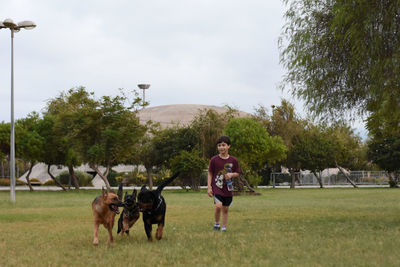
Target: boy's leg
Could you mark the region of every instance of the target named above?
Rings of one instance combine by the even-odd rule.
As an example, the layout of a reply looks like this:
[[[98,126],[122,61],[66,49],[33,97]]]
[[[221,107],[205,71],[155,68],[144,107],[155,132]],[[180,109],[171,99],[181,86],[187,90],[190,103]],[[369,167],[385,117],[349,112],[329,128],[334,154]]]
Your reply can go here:
[[[221,214],[222,206],[222,202],[220,201],[218,196],[214,196],[215,209],[214,213],[215,223],[213,229],[214,231],[219,230],[220,230],[220,223],[219,225]]]
[[[229,206],[222,206],[222,228],[226,228],[226,227],[228,220],[228,216]]]
[[[214,215],[216,224],[217,223],[219,223],[221,215],[221,211],[223,207],[222,206],[222,202],[216,202],[215,207],[215,213]]]

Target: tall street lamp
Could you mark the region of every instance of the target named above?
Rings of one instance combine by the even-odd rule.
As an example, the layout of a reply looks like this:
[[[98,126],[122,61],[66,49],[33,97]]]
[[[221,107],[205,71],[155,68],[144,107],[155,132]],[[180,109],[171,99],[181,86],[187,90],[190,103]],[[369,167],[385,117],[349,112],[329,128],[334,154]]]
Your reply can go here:
[[[149,88],[150,86],[150,84],[138,84],[138,87],[143,90],[143,96],[142,107],[143,109],[146,103],[145,100],[145,90]]]
[[[15,185],[16,181],[15,176],[15,139],[14,118],[14,56],[13,45],[14,33],[20,31],[20,29],[28,29],[26,30],[32,29],[36,27],[35,23],[31,21],[24,21],[17,23],[19,24],[14,23],[12,19],[6,19],[2,22],[0,22],[0,29],[5,28],[10,29],[11,33],[11,125],[10,148],[10,188],[11,202],[15,202]]]

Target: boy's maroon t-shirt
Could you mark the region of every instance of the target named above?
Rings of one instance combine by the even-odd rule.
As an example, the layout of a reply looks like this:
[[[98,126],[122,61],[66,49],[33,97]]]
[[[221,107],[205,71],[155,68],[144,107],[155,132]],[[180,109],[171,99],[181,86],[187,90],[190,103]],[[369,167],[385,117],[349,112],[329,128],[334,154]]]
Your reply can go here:
[[[211,158],[209,165],[208,171],[212,173],[212,177],[211,184],[214,195],[218,194],[222,196],[233,196],[233,192],[228,190],[224,176],[228,172],[234,172],[239,173],[241,172],[240,167],[238,161],[234,156],[230,156],[226,159],[221,158],[219,155],[216,155]]]

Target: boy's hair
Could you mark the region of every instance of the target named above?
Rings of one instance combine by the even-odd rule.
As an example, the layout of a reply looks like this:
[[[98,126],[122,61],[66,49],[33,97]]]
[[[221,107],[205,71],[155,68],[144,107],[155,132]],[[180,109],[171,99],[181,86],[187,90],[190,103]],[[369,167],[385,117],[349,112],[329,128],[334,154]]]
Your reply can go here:
[[[229,145],[231,144],[230,138],[227,136],[222,136],[217,140],[217,144],[223,143],[223,142]]]

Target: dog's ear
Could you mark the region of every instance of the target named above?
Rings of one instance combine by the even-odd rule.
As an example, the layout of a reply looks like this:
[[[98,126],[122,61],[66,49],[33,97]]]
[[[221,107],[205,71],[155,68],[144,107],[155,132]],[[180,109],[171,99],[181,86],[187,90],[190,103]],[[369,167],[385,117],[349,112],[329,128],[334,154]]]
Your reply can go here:
[[[119,200],[122,200],[123,192],[123,187],[122,182],[119,186],[117,195],[118,195]]]
[[[137,192],[137,191],[135,188],[132,193],[133,198],[136,200]]]
[[[147,191],[146,190],[146,185],[143,185],[141,188],[141,192]]]

